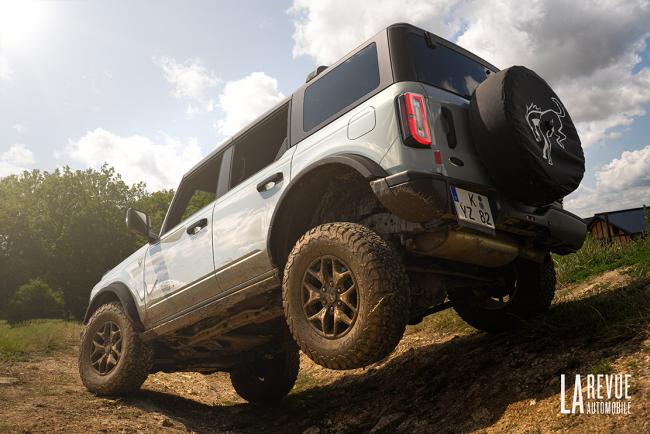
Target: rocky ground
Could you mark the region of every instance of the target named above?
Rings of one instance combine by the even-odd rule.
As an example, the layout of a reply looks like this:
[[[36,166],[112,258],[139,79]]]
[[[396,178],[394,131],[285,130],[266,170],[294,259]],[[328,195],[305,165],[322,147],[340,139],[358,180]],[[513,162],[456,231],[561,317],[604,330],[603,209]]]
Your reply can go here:
[[[0,432],[58,432],[75,433],[98,432],[235,432],[249,433],[448,432],[650,432],[650,318],[645,317],[647,310],[635,308],[640,296],[647,301],[650,288],[649,282],[632,283],[623,269],[560,290],[548,319],[516,333],[489,335],[465,327],[451,310],[433,315],[422,324],[410,328],[395,353],[386,361],[365,369],[345,372],[332,371],[319,367],[303,356],[301,372],[297,385],[285,401],[267,408],[247,404],[234,393],[226,374],[203,375],[188,373],[151,375],[139,395],[126,399],[109,399],[97,397],[85,391],[77,375],[76,348],[31,360],[0,362]],[[631,373],[631,415],[560,415],[560,374],[566,374],[571,392],[575,373]]]

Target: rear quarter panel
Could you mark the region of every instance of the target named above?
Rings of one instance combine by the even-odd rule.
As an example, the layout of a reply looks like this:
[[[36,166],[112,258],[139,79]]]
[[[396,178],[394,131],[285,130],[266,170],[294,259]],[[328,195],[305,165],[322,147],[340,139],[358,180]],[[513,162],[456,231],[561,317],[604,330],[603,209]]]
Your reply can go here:
[[[401,142],[399,127],[396,116],[395,99],[403,90],[403,86],[395,84],[367,100],[298,143],[293,159],[291,174],[293,178],[312,164],[329,156],[346,153],[364,156],[375,162],[380,163],[391,147],[395,144]],[[375,122],[373,128],[361,135],[355,127],[354,122],[362,117],[366,118],[363,122],[367,125],[367,112],[374,112]],[[384,165],[385,170],[391,168]]]

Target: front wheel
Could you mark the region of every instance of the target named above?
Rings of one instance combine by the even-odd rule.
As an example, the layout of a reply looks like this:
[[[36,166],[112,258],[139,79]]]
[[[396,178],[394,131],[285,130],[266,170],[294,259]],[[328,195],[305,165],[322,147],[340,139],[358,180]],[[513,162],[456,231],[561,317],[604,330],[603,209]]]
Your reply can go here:
[[[503,287],[458,288],[447,292],[454,309],[465,322],[477,329],[490,332],[498,332],[514,328],[526,320],[537,314],[547,312],[555,295],[556,277],[553,261],[549,254],[541,264],[526,260],[519,259],[504,270],[505,281]]]
[[[92,316],[82,334],[79,357],[79,370],[82,381],[88,390],[99,395],[108,395],[119,396],[130,395],[138,390],[147,377],[152,363],[152,350],[150,345],[141,341],[130,319],[124,311],[120,303],[115,302],[101,305]]]
[[[404,333],[409,311],[409,282],[400,259],[392,247],[376,233],[361,225],[350,223],[329,223],[315,227],[300,238],[290,253],[284,272],[283,287],[283,304],[288,325],[294,339],[302,350],[316,363],[331,369],[348,369],[359,368],[380,361],[393,351]]]
[[[242,363],[230,373],[231,382],[236,392],[243,398],[252,403],[268,403],[278,401],[285,397],[293,387],[296,381],[299,370],[299,352],[295,350],[284,352],[264,355]]]

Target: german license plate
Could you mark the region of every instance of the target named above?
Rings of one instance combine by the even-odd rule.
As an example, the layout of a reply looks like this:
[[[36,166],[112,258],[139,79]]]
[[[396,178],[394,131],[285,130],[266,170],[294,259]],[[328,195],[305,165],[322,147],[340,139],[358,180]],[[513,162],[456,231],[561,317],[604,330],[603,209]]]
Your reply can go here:
[[[456,187],[452,185],[451,191],[457,214],[462,223],[464,222],[492,229],[495,229],[493,216],[492,215],[488,198],[486,196]]]

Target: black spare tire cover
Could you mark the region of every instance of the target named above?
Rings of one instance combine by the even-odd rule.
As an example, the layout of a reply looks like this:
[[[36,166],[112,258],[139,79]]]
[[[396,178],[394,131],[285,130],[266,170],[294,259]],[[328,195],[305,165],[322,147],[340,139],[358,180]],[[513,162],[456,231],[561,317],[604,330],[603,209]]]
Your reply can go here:
[[[550,86],[534,72],[522,66],[513,66],[490,76],[476,88],[469,105],[469,117],[472,137],[478,153],[495,185],[511,198],[534,205],[545,205],[562,198],[576,189],[582,180],[584,172],[584,155],[576,129],[566,109]]]

